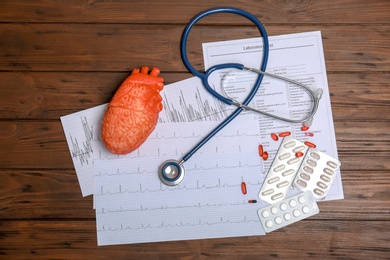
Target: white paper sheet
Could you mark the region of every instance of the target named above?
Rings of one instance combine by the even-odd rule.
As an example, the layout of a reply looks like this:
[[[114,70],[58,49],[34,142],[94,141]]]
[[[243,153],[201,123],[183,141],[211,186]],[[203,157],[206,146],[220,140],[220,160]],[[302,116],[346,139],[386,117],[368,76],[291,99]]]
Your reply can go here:
[[[171,84],[166,85],[160,94],[163,98],[164,109],[159,113],[159,124],[163,123],[206,122],[210,122],[210,125],[214,126],[229,114],[234,108],[226,105],[212,97],[204,88],[199,78],[194,77]],[[92,151],[91,140],[96,139],[100,136],[100,131],[102,120],[107,104],[105,104],[61,117],[61,120],[74,166],[76,171],[83,196],[87,196],[93,194],[93,184]]]
[[[176,187],[169,187],[161,183],[156,170],[166,159],[179,159],[207,134],[214,126],[207,122],[199,122],[195,128],[192,123],[171,123],[159,124],[146,142],[137,150],[117,160],[98,141],[94,147],[95,160],[94,165],[94,179],[95,185],[94,200],[97,222],[98,244],[104,245],[209,238],[255,235],[265,234],[255,211],[265,203],[250,204],[248,200],[256,199],[263,177],[260,166],[260,158],[257,153],[258,143],[258,131],[256,121],[237,118],[235,122],[230,124],[213,138],[188,161],[184,165],[186,172],[183,182]],[[241,185],[244,180],[248,194],[242,194]]]
[[[319,105],[318,111],[308,132],[314,133],[314,137],[308,137],[301,129],[301,124],[292,124],[258,115],[258,125],[260,132],[260,141],[270,154],[269,159],[263,165],[263,173],[267,173],[281,141],[277,142],[272,140],[271,133],[279,133],[285,131],[290,131],[293,137],[301,141],[309,141],[317,145],[318,149],[334,158],[338,158],[328,85],[320,31],[283,35],[269,37],[270,49],[268,65],[266,71],[272,73],[296,80],[308,85],[314,90],[318,88],[323,88],[323,95]],[[263,80],[261,87],[251,104],[255,108],[279,115],[296,119],[304,118],[311,106],[310,99],[307,93],[303,89],[286,82],[265,76]],[[246,39],[208,43],[203,44],[205,69],[218,64],[227,63],[240,63],[248,67],[260,68],[261,59],[263,54],[263,43],[261,38]],[[246,94],[245,90],[250,90],[258,74],[250,72],[240,73],[241,77],[236,80],[235,90],[232,96],[238,97],[237,101],[242,101]],[[338,174],[325,200],[343,199],[343,191],[340,172]],[[211,82],[218,91],[221,85],[221,77],[226,71],[222,73],[215,73]],[[224,85],[228,93],[228,85]],[[258,114],[251,112],[254,116]],[[228,77],[224,80],[232,79]]]
[[[83,196],[91,195],[93,191],[93,175],[92,171],[93,157],[93,152],[92,141],[100,136],[100,130],[101,124],[107,105],[104,104],[99,106],[61,117],[61,121],[65,134],[67,142],[78,179],[81,190]]]

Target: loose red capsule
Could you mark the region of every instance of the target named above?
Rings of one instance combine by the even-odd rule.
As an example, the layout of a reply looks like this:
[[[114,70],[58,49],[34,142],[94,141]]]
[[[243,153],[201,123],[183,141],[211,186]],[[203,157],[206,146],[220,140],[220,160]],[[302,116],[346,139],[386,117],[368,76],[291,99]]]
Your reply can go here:
[[[283,132],[279,133],[279,137],[284,137],[292,135],[291,134],[291,132],[287,131],[285,132]]]
[[[257,203],[257,200],[248,200],[248,203]]]
[[[309,130],[309,127],[305,125],[302,125],[301,130],[301,131],[305,131]]]
[[[258,146],[258,150],[260,157],[262,157],[264,153],[263,147],[261,144]]]
[[[267,160],[268,158],[268,152],[264,152],[262,158],[264,159],[262,160]]]
[[[278,139],[279,139],[277,134],[273,133],[272,132],[271,137],[274,141],[278,141]]]
[[[296,152],[295,156],[296,154],[296,157],[302,157],[304,154],[301,152]]]
[[[306,131],[305,136],[313,137],[314,135],[315,134],[311,132],[307,132]]]
[[[242,182],[241,184],[241,188],[242,192],[244,195],[247,194],[247,190],[245,182]]]
[[[316,148],[316,145],[310,142],[306,141],[303,143],[309,147],[314,148]]]

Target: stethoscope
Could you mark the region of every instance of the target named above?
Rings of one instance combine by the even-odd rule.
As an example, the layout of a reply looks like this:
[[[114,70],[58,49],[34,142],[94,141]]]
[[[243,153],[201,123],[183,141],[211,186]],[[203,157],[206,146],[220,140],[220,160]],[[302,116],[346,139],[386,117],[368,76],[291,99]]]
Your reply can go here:
[[[316,94],[307,86],[297,81],[265,72],[268,60],[269,52],[269,46],[268,37],[264,27],[258,19],[253,15],[241,9],[226,7],[220,7],[207,10],[200,13],[193,18],[186,27],[183,34],[181,42],[181,53],[182,59],[185,65],[190,72],[201,79],[204,86],[208,92],[221,101],[229,105],[237,106],[237,109],[216,127],[206,136],[180,160],[168,160],[162,163],[158,170],[158,174],[161,181],[168,186],[175,186],[182,182],[185,175],[185,171],[183,164],[217,133],[228,124],[244,110],[254,111],[267,116],[284,121],[292,123],[302,123],[311,121],[317,111],[319,102],[322,95],[322,89],[317,89]],[[217,13],[230,13],[242,16],[252,21],[257,27],[263,39],[263,55],[260,69],[250,68],[238,63],[229,63],[216,65],[211,67],[203,73],[196,70],[190,63],[187,56],[186,46],[189,34],[194,25],[200,20],[205,17]],[[300,120],[294,120],[278,116],[249,107],[248,105],[254,97],[265,75],[295,84],[305,89],[309,94],[313,101],[313,105],[311,113],[305,118]],[[255,72],[258,76],[252,88],[244,101],[240,103],[229,97],[224,91],[224,96],[215,91],[209,84],[209,76],[215,71],[229,68]]]

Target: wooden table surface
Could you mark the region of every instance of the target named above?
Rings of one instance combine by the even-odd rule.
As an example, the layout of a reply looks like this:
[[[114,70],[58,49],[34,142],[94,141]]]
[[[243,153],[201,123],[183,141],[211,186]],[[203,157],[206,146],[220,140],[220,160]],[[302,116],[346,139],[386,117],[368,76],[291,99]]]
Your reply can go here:
[[[97,1],[1,0],[0,5],[0,218],[0,259],[202,259],[208,257],[214,259],[312,258],[390,259],[390,26],[390,0],[327,0],[323,1],[291,0],[260,1],[256,0],[194,1],[173,0],[167,1]],[[249,10],[262,21],[270,35],[275,35],[320,30],[322,34],[332,107],[345,196],[344,200],[321,203],[321,213],[313,217],[264,236],[153,243],[97,247],[95,218],[91,197],[82,197],[59,117],[68,114],[108,102],[121,82],[133,68],[145,65],[159,67],[167,84],[191,77],[180,59],[179,44],[184,27],[193,16],[206,9],[219,6],[231,6]],[[259,36],[256,30],[247,20],[239,17],[217,15],[206,19],[196,29],[189,45],[191,61],[202,69],[201,43],[206,42]]]

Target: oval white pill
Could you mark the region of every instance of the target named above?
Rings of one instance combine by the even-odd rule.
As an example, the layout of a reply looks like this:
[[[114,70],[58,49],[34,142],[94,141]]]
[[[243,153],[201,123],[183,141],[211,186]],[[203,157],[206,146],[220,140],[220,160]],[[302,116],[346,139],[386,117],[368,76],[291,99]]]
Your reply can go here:
[[[282,218],[280,217],[276,217],[275,220],[274,220],[276,224],[281,224],[282,222]]]
[[[263,210],[265,211],[262,211],[262,215],[265,219],[266,218],[269,216],[269,212],[267,210]]]
[[[273,226],[273,222],[269,220],[266,222],[266,226],[269,228],[271,228]]]
[[[298,204],[297,203],[296,201],[292,199],[292,200],[289,201],[289,205],[292,207],[294,207]]]
[[[284,211],[288,208],[287,204],[283,203],[280,205],[280,209],[283,211]]]
[[[293,214],[295,217],[299,217],[301,214],[302,213],[298,210],[294,210],[293,213]]]
[[[308,213],[310,212],[310,208],[308,206],[304,206],[302,209],[303,213],[307,214]]]

